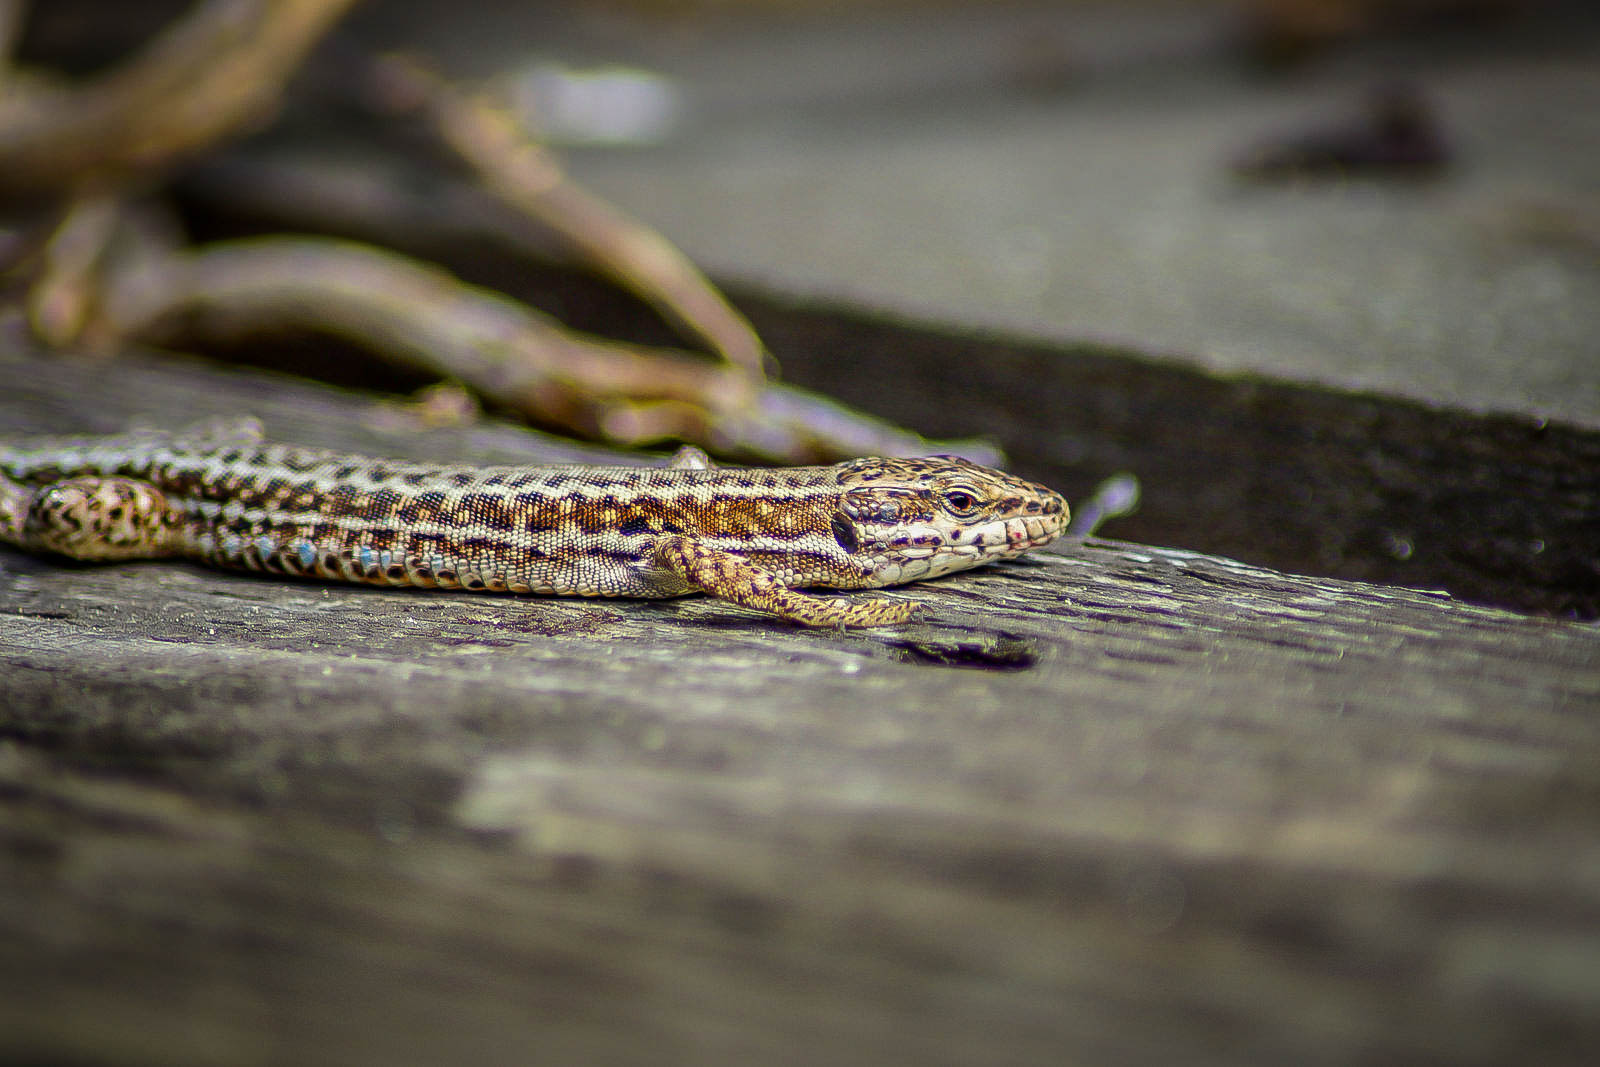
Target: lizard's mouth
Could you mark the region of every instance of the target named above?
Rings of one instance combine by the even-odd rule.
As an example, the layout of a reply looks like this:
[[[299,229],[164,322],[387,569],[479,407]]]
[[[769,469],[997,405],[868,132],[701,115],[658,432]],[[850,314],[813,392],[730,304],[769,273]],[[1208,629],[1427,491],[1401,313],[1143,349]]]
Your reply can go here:
[[[1008,549],[1012,551],[1023,551],[1048,544],[1059,536],[1065,527],[1059,515],[1015,517],[1005,522],[1005,532]]]
[[[1020,516],[997,520],[970,529],[939,532],[929,530],[919,534],[905,535],[883,546],[895,558],[906,561],[940,558],[953,562],[964,560],[970,565],[992,559],[1005,558],[1048,544],[1058,538],[1066,527],[1059,514]]]

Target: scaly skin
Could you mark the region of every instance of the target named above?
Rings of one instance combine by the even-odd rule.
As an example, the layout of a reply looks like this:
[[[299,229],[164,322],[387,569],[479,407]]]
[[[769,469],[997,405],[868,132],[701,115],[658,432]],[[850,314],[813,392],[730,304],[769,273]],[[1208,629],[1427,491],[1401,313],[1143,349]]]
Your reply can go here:
[[[806,587],[857,589],[911,582],[1017,555],[1059,537],[1069,518],[1065,500],[1045,487],[955,458],[862,459],[831,466],[784,468],[713,468],[698,450],[684,449],[669,467],[441,467],[263,443],[254,419],[178,431],[0,442],[0,541],[89,561],[184,556],[219,565],[303,577],[377,584],[557,595],[664,597],[699,591],[804,625],[868,627],[905,623],[919,610],[915,602],[815,597],[796,591]]]

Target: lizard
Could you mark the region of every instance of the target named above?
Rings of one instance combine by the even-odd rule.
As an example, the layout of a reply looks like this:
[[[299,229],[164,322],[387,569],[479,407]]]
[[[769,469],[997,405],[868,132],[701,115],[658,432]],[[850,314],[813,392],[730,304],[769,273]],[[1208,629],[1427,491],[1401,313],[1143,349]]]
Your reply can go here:
[[[175,431],[0,441],[0,543],[90,561],[178,557],[277,575],[383,585],[531,594],[656,598],[701,592],[805,627],[878,627],[909,622],[921,604],[885,598],[823,597],[799,591],[810,586],[854,591],[913,582],[1017,555],[1055,540],[1068,526],[1069,508],[1061,495],[1045,487],[956,457],[862,458],[833,465],[777,468],[717,467],[698,448],[684,447],[666,467],[590,466],[447,466],[374,458],[264,441],[259,420],[247,418],[207,422]]]

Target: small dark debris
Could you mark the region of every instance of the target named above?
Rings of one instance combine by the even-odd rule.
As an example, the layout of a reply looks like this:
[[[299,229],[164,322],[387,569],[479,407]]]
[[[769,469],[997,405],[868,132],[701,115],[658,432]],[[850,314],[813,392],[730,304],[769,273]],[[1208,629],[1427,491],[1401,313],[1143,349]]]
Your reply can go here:
[[[883,642],[885,646],[901,653],[904,658],[912,661],[956,668],[1008,671],[1023,670],[1034,667],[1038,661],[1038,652],[1030,641],[1008,634],[993,634],[970,640],[948,641],[892,638]]]
[[[1360,114],[1343,122],[1272,136],[1236,157],[1230,167],[1240,177],[1257,180],[1276,180],[1299,177],[1338,177],[1354,174],[1429,175],[1451,162],[1452,154],[1436,111],[1416,86],[1404,83],[1381,86],[1370,95]]]

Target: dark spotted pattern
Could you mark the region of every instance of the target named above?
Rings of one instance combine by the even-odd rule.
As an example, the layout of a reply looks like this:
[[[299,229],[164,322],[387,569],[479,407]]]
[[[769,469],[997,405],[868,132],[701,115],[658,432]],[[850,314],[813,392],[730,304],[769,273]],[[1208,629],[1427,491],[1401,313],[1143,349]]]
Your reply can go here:
[[[880,625],[906,620],[914,609],[902,602],[826,600],[795,591],[800,587],[864,588],[916,580],[1018,553],[1052,539],[1066,525],[1066,503],[1050,490],[956,459],[862,459],[832,467],[765,469],[578,467],[443,468],[262,443],[252,423],[102,438],[59,439],[0,446],[0,540],[85,558],[187,555],[218,564],[297,576],[381,584],[578,595],[670,596],[699,590],[810,625]]]

